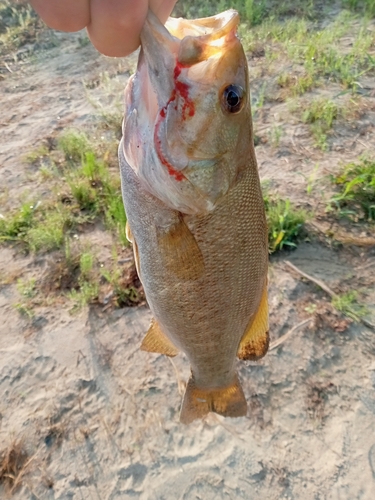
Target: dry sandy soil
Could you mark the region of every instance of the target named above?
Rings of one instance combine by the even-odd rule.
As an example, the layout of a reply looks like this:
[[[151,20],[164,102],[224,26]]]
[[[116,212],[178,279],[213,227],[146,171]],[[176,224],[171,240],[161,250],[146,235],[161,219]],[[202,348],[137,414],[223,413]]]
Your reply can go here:
[[[306,319],[310,319],[259,362],[237,363],[250,408],[247,417],[231,420],[212,415],[187,427],[178,422],[179,404],[189,369],[185,356],[176,357],[173,365],[167,357],[140,352],[139,346],[151,316],[146,307],[105,310],[95,304],[73,315],[68,300],[38,307],[32,320],[21,315],[15,307],[21,296],[14,282],[0,285],[0,451],[19,439],[28,457],[22,460],[13,499],[107,500],[132,498],[147,499],[292,499],[373,500],[375,493],[375,332],[336,313],[325,292],[290,269],[284,262],[288,260],[305,272],[323,281],[335,291],[363,290],[362,299],[374,313],[375,248],[333,243],[324,233],[331,223],[324,216],[313,219],[309,240],[301,243],[295,251],[271,258],[269,303],[272,342]],[[44,139],[70,126],[82,127],[93,122],[98,112],[89,99],[82,81],[96,81],[106,71],[120,94],[136,59],[112,60],[102,57],[88,44],[78,42],[84,35],[55,34],[56,47],[36,49],[32,43],[1,60],[0,100],[0,190],[8,195],[0,212],[18,205],[21,192],[47,189],[23,157]],[[370,96],[359,120],[338,124],[326,153],[315,148],[306,126],[295,118],[286,119],[285,133],[277,147],[262,139],[256,149],[261,177],[270,180],[272,188],[318,214],[325,183],[324,176],[375,147],[375,98]],[[17,247],[6,245],[0,248],[1,275],[37,276],[48,263],[48,255],[24,255]],[[255,122],[259,137],[266,137],[273,123],[286,117],[286,103],[269,100]],[[250,60],[254,100],[262,84],[260,67],[265,63],[262,57]],[[306,193],[306,183],[317,163],[316,188],[309,198]],[[110,106],[100,85],[94,86],[89,94]],[[94,240],[100,252],[108,245],[98,229]],[[0,499],[7,496],[6,481],[0,487]]]

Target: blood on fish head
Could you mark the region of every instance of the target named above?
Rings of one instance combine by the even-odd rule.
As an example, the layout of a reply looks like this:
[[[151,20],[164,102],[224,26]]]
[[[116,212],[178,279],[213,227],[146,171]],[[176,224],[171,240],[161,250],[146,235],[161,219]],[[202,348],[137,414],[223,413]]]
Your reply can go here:
[[[149,13],[141,35],[142,51],[134,84],[138,81],[138,102],[135,106],[141,146],[149,143],[160,169],[148,173],[146,164],[139,173],[148,183],[149,187],[170,206],[186,213],[206,212],[213,209],[217,200],[224,195],[236,180],[241,169],[241,157],[249,158],[244,152],[250,147],[252,133],[247,61],[241,44],[236,34],[239,18],[237,11],[229,10],[216,16],[192,21],[169,18],[165,28],[153,14]],[[152,153],[143,155],[144,161]]]

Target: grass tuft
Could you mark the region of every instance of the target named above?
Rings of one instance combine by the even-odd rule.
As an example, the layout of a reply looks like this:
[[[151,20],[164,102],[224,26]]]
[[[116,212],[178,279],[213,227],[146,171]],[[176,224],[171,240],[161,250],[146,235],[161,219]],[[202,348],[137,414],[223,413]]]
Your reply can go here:
[[[90,151],[91,147],[88,139],[85,133],[74,130],[68,130],[58,139],[58,148],[64,153],[65,159],[74,162],[80,162],[85,154]]]
[[[286,247],[292,248],[297,246],[297,242],[303,231],[303,227],[308,217],[307,211],[295,208],[289,200],[284,200],[277,197],[266,194],[264,198],[268,228],[269,252],[273,253]]]
[[[328,207],[328,211],[336,209],[340,216],[345,216],[355,221],[360,219],[364,219],[370,222],[375,222],[375,160],[363,158],[357,163],[351,163],[345,166],[338,175],[330,177],[333,182],[342,189],[340,193],[332,197]]]

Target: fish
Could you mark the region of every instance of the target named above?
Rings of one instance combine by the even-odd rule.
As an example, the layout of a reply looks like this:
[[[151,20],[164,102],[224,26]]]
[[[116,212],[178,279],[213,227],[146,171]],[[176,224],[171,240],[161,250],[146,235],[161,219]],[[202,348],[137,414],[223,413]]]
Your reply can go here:
[[[153,318],[140,348],[144,351],[174,356],[183,351],[192,367],[180,411],[180,422],[188,424],[213,412],[226,417],[247,416],[247,403],[237,372],[237,360],[258,360],[266,354],[269,345],[267,289],[268,247],[266,218],[254,148],[247,58],[237,34],[239,14],[231,9],[211,17],[192,20],[169,18],[165,25],[149,10],[141,35],[141,48],[136,72],[129,80],[125,90],[125,108],[122,140],[119,147],[119,158],[123,200],[127,217],[126,235],[133,246],[135,263]]]

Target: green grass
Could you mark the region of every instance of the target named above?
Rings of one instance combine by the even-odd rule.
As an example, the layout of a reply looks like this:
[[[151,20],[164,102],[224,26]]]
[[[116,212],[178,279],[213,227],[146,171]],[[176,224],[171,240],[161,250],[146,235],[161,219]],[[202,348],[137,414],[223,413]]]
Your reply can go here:
[[[13,214],[7,214],[3,215],[0,219],[0,241],[11,241],[22,240],[26,235],[28,231],[31,227],[33,223],[35,207],[32,203],[28,202],[23,204],[18,211]]]
[[[339,111],[339,107],[332,101],[328,99],[321,98],[314,100],[307,105],[303,113],[303,122],[310,124],[310,128],[315,140],[315,145],[324,151],[328,148],[327,141],[327,135],[332,127],[334,120],[338,117]]]
[[[79,162],[83,159],[84,155],[90,151],[91,147],[88,139],[86,133],[71,129],[64,132],[60,137],[58,141],[58,148],[64,153],[65,159],[74,162]]]
[[[336,309],[352,319],[358,322],[362,318],[368,314],[368,309],[365,305],[358,303],[358,293],[355,291],[351,291],[337,296],[332,299],[332,304]]]
[[[304,225],[308,217],[307,212],[293,206],[290,200],[283,200],[276,196],[265,194],[264,198],[268,229],[269,252],[273,253],[286,247],[291,248],[296,247],[298,240],[303,233]]]
[[[328,210],[336,210],[340,216],[345,216],[355,221],[364,220],[371,222],[375,222],[375,160],[371,160],[367,158],[361,158],[359,162],[351,163],[342,168],[338,175],[331,177],[332,182],[340,188],[340,192],[331,198],[328,208]]]
[[[370,17],[375,17],[375,0],[344,0],[343,3],[344,6],[352,10],[361,12],[363,14]]]
[[[115,172],[111,173],[109,162],[98,158],[97,154],[84,133],[80,131],[69,130],[58,139],[58,150],[48,153],[44,147],[39,147],[28,155],[28,162],[38,162],[41,155],[47,160],[51,166],[40,165],[40,174],[44,181],[48,180],[56,189],[50,189],[52,195],[36,205],[32,202],[25,203],[14,213],[3,213],[0,219],[0,242],[12,241],[23,243],[26,250],[33,252],[46,252],[60,248],[64,245],[65,237],[83,223],[101,221],[119,240],[122,246],[128,245],[125,234],[126,218],[122,200],[120,178],[117,165],[117,157],[115,157]],[[103,153],[104,158],[108,158],[109,154]]]
[[[0,54],[2,55],[15,51],[26,44],[38,40],[39,32],[46,27],[28,3],[18,3],[8,0],[0,0]]]

